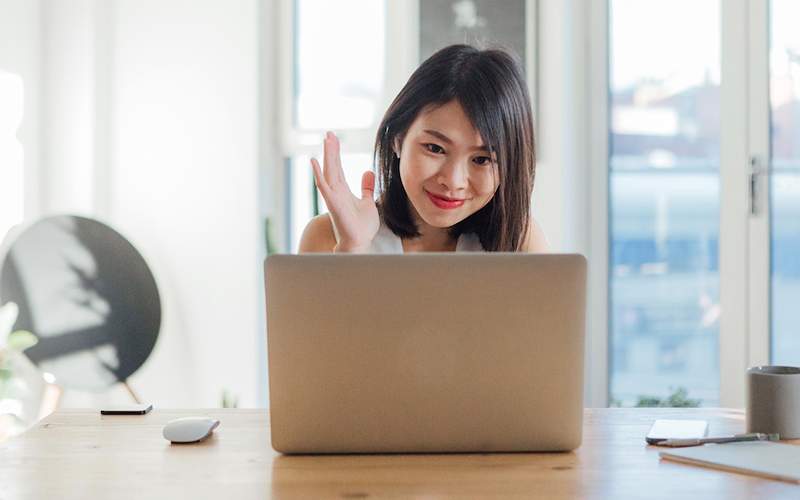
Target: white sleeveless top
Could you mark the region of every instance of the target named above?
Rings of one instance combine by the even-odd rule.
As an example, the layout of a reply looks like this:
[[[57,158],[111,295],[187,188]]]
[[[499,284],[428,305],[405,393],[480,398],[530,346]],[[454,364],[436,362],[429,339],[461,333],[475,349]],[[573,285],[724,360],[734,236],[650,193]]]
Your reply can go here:
[[[396,235],[381,221],[380,227],[373,240],[368,252],[380,254],[404,254],[401,238]],[[466,233],[459,236],[455,252],[485,252],[476,233]]]

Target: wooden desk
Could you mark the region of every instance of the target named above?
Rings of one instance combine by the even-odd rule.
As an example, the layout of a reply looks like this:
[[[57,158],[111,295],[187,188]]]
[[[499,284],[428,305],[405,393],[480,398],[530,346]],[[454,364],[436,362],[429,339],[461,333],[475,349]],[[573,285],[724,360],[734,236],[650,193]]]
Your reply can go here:
[[[800,486],[659,460],[656,448],[644,446],[644,435],[655,418],[697,418],[710,420],[710,432],[716,434],[743,432],[744,418],[742,411],[699,409],[588,409],[586,413],[583,445],[575,453],[555,454],[313,456],[280,456],[270,448],[268,418],[265,410],[154,411],[147,416],[101,416],[95,411],[64,410],[52,415],[25,434],[0,444],[0,499],[33,498],[71,498],[92,499],[221,498],[227,500],[254,498],[484,498],[499,496],[525,498],[635,498],[694,499],[785,498],[800,499]],[[222,420],[211,439],[196,445],[170,445],[161,435],[163,424],[171,419],[192,414],[205,414]]]

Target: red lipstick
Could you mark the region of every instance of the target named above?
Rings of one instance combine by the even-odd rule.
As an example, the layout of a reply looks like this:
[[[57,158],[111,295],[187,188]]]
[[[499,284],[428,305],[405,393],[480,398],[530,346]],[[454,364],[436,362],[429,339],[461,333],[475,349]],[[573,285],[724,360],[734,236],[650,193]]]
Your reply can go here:
[[[461,206],[465,203],[463,199],[457,200],[451,200],[439,197],[429,192],[425,191],[428,196],[434,205],[440,208],[445,209],[453,209]]]

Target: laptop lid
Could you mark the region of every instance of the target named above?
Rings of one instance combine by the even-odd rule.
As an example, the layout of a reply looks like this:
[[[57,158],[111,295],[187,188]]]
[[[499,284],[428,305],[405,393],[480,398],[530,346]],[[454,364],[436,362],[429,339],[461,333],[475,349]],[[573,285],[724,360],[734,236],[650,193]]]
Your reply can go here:
[[[282,453],[355,453],[560,451],[575,449],[581,442],[583,407],[583,378],[586,278],[586,259],[579,255],[499,253],[422,253],[401,255],[358,255],[328,254],[272,255],[265,262],[271,430],[273,448]]]

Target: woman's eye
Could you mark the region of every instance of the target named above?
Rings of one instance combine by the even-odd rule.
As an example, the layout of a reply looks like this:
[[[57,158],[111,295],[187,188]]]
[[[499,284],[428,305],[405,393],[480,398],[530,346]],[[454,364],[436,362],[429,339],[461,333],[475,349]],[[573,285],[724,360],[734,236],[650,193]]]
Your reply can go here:
[[[438,154],[444,152],[444,150],[439,146],[435,144],[431,143],[426,143],[428,144],[424,144],[425,147],[429,152]]]
[[[478,157],[473,160],[476,164],[483,166],[481,165],[487,165],[491,163],[491,159],[488,157]]]

